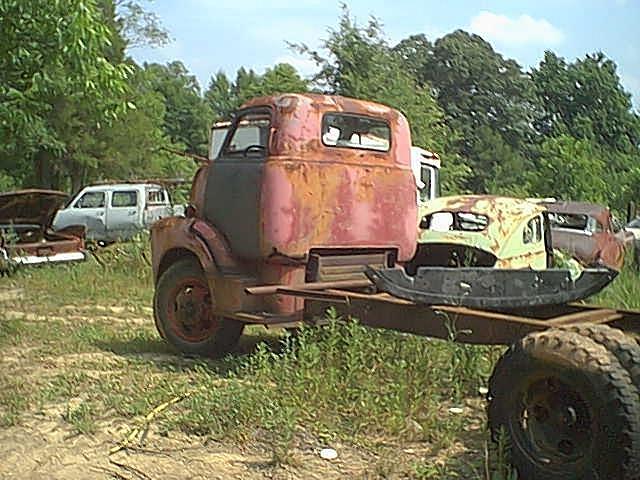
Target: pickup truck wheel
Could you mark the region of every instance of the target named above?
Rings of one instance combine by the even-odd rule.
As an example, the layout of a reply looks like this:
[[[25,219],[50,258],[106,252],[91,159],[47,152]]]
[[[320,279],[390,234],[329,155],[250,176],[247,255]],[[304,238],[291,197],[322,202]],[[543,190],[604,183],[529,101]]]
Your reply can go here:
[[[235,347],[244,327],[244,323],[215,315],[215,300],[212,296],[206,279],[198,262],[190,257],[173,263],[160,277],[156,285],[154,301],[154,316],[159,333],[175,348],[185,354],[217,357],[229,352]]]
[[[568,480],[573,479],[589,480],[604,479],[637,480],[640,460],[640,397],[628,373],[612,353],[591,339],[570,331],[550,330],[528,335],[511,346],[498,362],[490,379],[488,415],[490,429],[495,440],[501,431],[506,435],[510,448],[511,460],[522,479]]]

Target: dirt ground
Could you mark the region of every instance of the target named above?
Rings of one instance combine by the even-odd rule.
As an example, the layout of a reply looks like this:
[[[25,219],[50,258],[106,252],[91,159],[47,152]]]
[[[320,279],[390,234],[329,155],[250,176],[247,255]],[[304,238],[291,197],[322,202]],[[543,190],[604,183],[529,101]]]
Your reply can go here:
[[[179,435],[161,436],[152,429],[142,447],[134,447],[111,454],[110,450],[116,445],[115,439],[120,437],[127,426],[115,424],[103,424],[99,431],[91,435],[78,435],[57,419],[59,412],[49,411],[32,417],[19,427],[13,427],[0,431],[0,478],[9,479],[218,479],[242,478],[247,479],[297,479],[370,478],[370,467],[376,460],[356,452],[339,448],[339,458],[332,461],[323,460],[312,446],[294,452],[294,465],[274,466],[269,452],[252,449],[241,450],[232,446]]]
[[[132,480],[169,479],[332,479],[415,478],[412,467],[416,460],[434,456],[425,443],[390,445],[376,449],[377,453],[335,441],[328,445],[303,431],[296,434],[294,445],[285,462],[274,462],[274,452],[260,438],[242,446],[198,436],[190,436],[177,430],[163,431],[153,422],[148,422],[148,429],[124,448],[118,448],[140,422],[105,412],[93,427],[92,433],[81,433],[64,418],[75,401],[66,399],[27,409],[11,427],[0,427],[0,479],[109,479]],[[186,365],[192,360],[166,353],[143,351],[121,354],[106,351],[73,353],[53,349],[40,351],[40,346],[23,345],[21,339],[13,345],[5,345],[0,356],[0,379],[21,379],[26,383],[48,381],[61,371],[81,371],[85,375],[98,379],[111,370],[126,370],[132,361],[150,361],[156,364]],[[36,329],[48,322],[56,322],[62,325],[104,323],[134,327],[152,324],[150,313],[144,310],[135,315],[123,309],[94,306],[90,315],[79,306],[63,307],[49,315],[27,307],[20,308],[21,291],[0,290],[0,321],[17,321],[25,323]],[[454,445],[435,454],[446,460],[460,454],[475,459],[482,458],[484,453],[463,445]],[[338,457],[332,460],[321,459],[320,449],[330,447],[337,451]],[[419,478],[455,478],[444,475],[420,474]],[[480,438],[482,425],[478,423],[477,430],[469,434]],[[86,399],[86,393],[76,398],[79,403]],[[483,440],[474,440],[472,444],[481,445]],[[479,471],[473,478],[482,478]],[[13,385],[1,381],[0,385]]]

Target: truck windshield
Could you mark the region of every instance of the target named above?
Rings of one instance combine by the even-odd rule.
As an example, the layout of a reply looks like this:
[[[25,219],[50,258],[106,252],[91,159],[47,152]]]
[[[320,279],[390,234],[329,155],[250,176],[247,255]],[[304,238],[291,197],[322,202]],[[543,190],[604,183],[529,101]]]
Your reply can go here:
[[[329,113],[324,115],[322,129],[322,141],[324,145],[330,146],[374,150],[379,151],[388,151],[390,146],[390,129],[385,120],[342,113]]]

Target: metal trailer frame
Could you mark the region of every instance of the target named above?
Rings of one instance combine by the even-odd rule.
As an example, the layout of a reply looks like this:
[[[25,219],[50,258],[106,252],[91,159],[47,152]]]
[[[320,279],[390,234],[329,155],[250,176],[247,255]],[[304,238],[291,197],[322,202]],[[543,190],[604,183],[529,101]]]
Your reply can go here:
[[[640,336],[640,311],[614,309],[588,304],[574,303],[508,311],[493,311],[446,305],[424,305],[383,293],[377,292],[373,283],[366,279],[328,282],[314,282],[295,285],[270,285],[245,288],[245,292],[250,295],[280,295],[298,297],[305,300],[305,309],[300,314],[285,316],[237,312],[220,312],[221,315],[251,324],[259,324],[268,327],[290,327],[301,323],[320,323],[328,307],[333,307],[341,315],[357,318],[362,325],[471,344],[497,344],[509,345],[528,334],[558,327],[567,327],[579,324],[605,324],[622,330],[626,333]]]

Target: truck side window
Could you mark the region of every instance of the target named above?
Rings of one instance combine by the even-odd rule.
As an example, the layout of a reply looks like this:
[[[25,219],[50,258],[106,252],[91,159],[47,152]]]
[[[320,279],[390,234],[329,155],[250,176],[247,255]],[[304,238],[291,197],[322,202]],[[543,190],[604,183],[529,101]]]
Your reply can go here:
[[[262,155],[267,151],[268,147],[271,121],[270,116],[267,112],[253,112],[242,116],[238,122],[224,153],[227,155],[235,155],[240,154],[245,156],[258,154]]]
[[[137,191],[115,191],[112,193],[111,204],[112,207],[132,207],[137,205]]]
[[[105,205],[105,192],[87,192],[75,203],[74,208],[103,208]]]
[[[147,190],[147,205],[163,205],[167,203],[165,199],[164,190]]]

